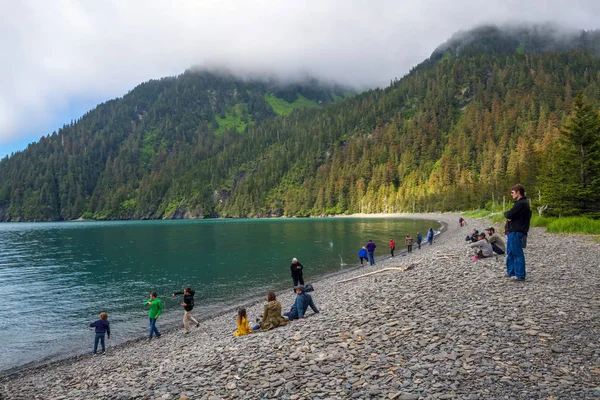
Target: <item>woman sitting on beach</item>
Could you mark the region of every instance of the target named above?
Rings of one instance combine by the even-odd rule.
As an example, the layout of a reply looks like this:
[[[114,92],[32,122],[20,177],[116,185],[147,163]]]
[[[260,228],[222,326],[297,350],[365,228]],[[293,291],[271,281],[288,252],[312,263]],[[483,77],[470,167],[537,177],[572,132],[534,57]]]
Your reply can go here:
[[[234,332],[234,336],[240,336],[252,333],[253,332],[249,325],[246,314],[246,309],[241,307],[238,311],[237,324],[238,329]]]
[[[488,241],[484,232],[480,232],[478,235],[478,240],[474,243],[469,244],[469,248],[470,247],[474,249],[476,255],[471,258],[474,260],[481,258],[492,257],[494,254],[493,249],[491,245]]]
[[[274,291],[268,291],[266,295],[266,302],[264,305],[264,309],[262,319],[262,321],[252,328],[255,331],[259,329],[263,331],[267,331],[287,324],[289,321],[282,317],[281,312],[282,310],[281,305],[276,299],[276,295]]]

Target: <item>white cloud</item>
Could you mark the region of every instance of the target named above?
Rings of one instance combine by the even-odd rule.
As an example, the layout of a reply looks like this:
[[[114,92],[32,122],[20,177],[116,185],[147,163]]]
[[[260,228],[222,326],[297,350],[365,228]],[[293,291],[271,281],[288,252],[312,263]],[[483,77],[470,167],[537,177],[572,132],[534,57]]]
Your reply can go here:
[[[2,0],[0,20],[0,42],[3,58],[0,68],[0,144],[17,140],[34,139],[58,127],[47,127],[66,107],[79,98],[106,100],[121,95],[142,81],[180,73],[192,65],[224,65],[234,70],[250,72],[263,71],[288,76],[307,72],[320,77],[358,86],[383,86],[395,77],[400,78],[413,66],[429,56],[433,49],[456,31],[485,23],[530,22],[557,22],[567,27],[582,29],[600,29],[600,1],[571,0],[567,6],[563,0],[488,0],[404,0],[341,1],[313,0],[280,1],[158,0],[114,0],[92,1],[64,0]],[[24,133],[37,131],[35,137],[23,138]]]

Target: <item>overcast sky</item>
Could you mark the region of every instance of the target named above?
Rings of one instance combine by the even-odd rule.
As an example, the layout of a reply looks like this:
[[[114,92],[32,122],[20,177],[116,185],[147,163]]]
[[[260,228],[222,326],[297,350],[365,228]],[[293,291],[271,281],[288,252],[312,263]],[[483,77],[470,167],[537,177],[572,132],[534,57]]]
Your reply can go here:
[[[0,64],[0,157],[23,148],[29,143],[77,118],[98,103],[124,94],[138,84],[149,79],[178,74],[193,65],[223,65],[235,70],[252,72],[261,71],[287,76],[305,73],[361,87],[386,86],[393,77],[400,78],[455,32],[486,23],[556,22],[568,28],[600,29],[600,0],[390,0],[341,1],[313,0],[234,0],[163,0],[0,0],[0,43],[3,60]]]

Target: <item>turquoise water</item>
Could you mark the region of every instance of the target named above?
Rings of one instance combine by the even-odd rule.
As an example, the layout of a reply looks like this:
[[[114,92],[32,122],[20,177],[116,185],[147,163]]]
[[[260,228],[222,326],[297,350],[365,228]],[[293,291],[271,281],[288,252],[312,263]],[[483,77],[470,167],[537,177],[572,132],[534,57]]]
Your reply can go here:
[[[181,318],[180,299],[172,299],[169,294],[190,285],[196,292],[196,314],[202,317],[252,297],[257,297],[270,288],[280,289],[292,286],[289,267],[292,257],[297,257],[304,266],[304,276],[306,284],[326,274],[355,265],[358,261],[357,252],[371,238],[378,245],[376,256],[387,255],[390,235],[400,244],[407,233],[425,232],[432,225],[436,230],[440,224],[427,221],[396,219],[333,218],[325,219],[204,220],[198,221],[71,222],[55,223],[0,223],[0,297],[2,301],[0,324],[0,371],[49,357],[91,351],[94,334],[88,323],[95,321],[100,311],[108,311],[112,330],[111,345],[145,335],[147,327],[147,312],[143,305],[150,291],[156,291],[165,303],[165,314],[159,321],[159,327],[179,323]]]

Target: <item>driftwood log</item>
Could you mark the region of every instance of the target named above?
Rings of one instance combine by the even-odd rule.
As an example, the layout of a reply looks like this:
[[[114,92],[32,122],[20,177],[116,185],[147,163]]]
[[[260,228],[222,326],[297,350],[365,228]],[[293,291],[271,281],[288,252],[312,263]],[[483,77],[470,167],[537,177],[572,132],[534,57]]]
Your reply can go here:
[[[423,260],[419,258],[419,260],[412,263],[406,267],[390,267],[364,274],[336,282],[337,283],[343,283],[357,279],[388,271],[407,271],[412,269]]]

